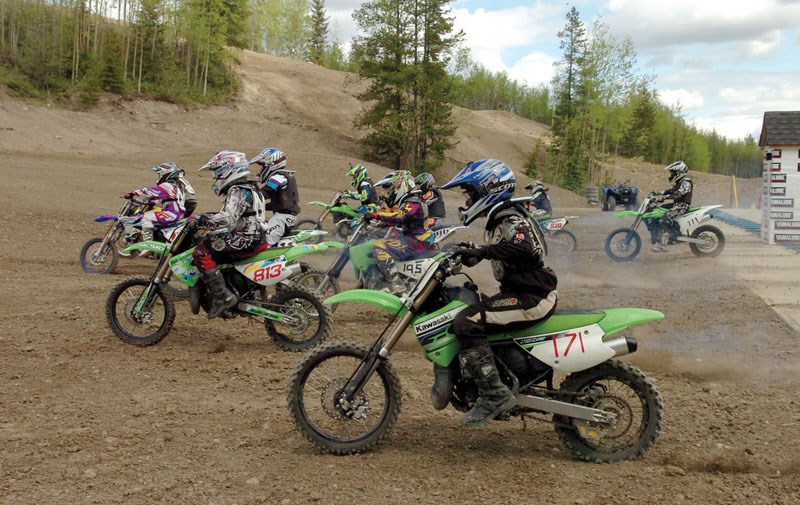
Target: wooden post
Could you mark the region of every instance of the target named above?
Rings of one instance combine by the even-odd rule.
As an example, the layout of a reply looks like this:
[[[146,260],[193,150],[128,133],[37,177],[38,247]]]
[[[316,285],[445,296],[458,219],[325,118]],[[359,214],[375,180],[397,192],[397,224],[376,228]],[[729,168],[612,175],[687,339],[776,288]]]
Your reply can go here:
[[[738,209],[739,207],[738,198],[738,194],[736,186],[736,179],[735,175],[731,175],[731,195],[729,203],[729,207]]]

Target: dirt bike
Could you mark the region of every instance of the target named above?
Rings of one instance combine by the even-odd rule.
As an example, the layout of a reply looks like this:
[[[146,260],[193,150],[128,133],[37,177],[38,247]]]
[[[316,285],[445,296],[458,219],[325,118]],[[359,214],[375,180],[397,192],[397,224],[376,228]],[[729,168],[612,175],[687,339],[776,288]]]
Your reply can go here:
[[[550,248],[559,255],[569,255],[574,254],[577,250],[577,240],[574,234],[570,231],[566,229],[570,219],[578,218],[580,216],[563,216],[542,218],[541,214],[537,215],[536,211],[529,214],[538,223]]]
[[[120,256],[129,256],[130,254],[120,252],[125,248],[136,241],[136,231],[131,226],[126,226],[127,222],[126,218],[142,213],[146,207],[146,202],[138,200],[126,200],[121,209],[115,214],[105,214],[95,218],[94,222],[104,222],[111,221],[110,225],[103,237],[93,238],[86,242],[82,247],[80,253],[82,267],[87,273],[107,274],[112,272],[116,267]]]
[[[321,297],[307,290],[284,281],[305,269],[297,260],[305,255],[326,250],[325,245],[294,245],[287,247],[273,247],[231,264],[219,265],[228,288],[238,296],[238,304],[221,315],[223,319],[245,316],[264,320],[265,330],[279,348],[290,351],[305,350],[323,341],[329,333],[332,322],[331,308],[323,305]],[[165,244],[154,242],[140,242],[129,247],[129,251],[162,249],[158,265],[150,278],[134,278],[123,281],[113,288],[107,300],[106,309],[107,322],[115,335],[126,343],[141,346],[153,345],[161,341],[171,330],[176,314],[173,300],[164,293],[163,285],[173,277],[189,287],[188,297],[192,314],[198,314],[201,308],[207,312],[212,306],[212,296],[192,261],[193,244],[203,233],[194,220],[182,220],[179,231],[173,239]],[[276,286],[275,294],[268,294],[267,286]]]
[[[326,305],[348,302],[367,303],[388,311],[395,316],[371,346],[344,340],[330,341],[306,353],[291,375],[288,392],[288,407],[297,430],[316,447],[334,454],[349,454],[369,450],[387,435],[399,417],[402,398],[401,383],[388,358],[406,329],[411,325],[427,360],[434,364],[431,398],[434,409],[441,410],[450,405],[462,412],[469,410],[479,396],[473,381],[463,376],[458,357],[461,346],[451,327],[455,315],[481,298],[471,279],[462,286],[448,284],[446,280],[460,273],[461,264],[456,252],[441,252],[419,263],[423,272],[414,288],[402,299],[387,293],[359,289],[343,292],[325,300]],[[553,414],[552,422],[561,441],[572,454],[587,461],[608,462],[639,458],[652,446],[663,428],[663,403],[654,382],[632,364],[610,359],[637,351],[637,341],[630,336],[611,336],[632,326],[663,319],[661,311],[636,308],[617,308],[601,310],[562,311],[525,329],[487,335],[501,378],[516,397],[516,406],[498,419],[535,414]],[[554,373],[567,374],[556,390],[554,386]]]
[[[352,233],[352,221],[362,215],[366,208],[362,211],[349,205],[344,202],[344,192],[339,191],[335,193],[328,203],[317,201],[308,202],[312,205],[323,207],[323,211],[316,220],[312,220],[308,219],[299,221],[294,227],[299,230],[324,230],[323,224],[329,214],[333,219],[335,227],[335,233],[342,239],[347,239]]]
[[[665,217],[669,209],[658,206],[659,200],[656,194],[650,193],[643,200],[638,210],[617,212],[613,217],[635,217],[631,226],[617,229],[611,232],[605,241],[605,251],[612,260],[620,262],[633,260],[640,253],[642,240],[636,228],[643,222],[651,234],[651,240],[654,244],[658,239],[659,220]],[[714,225],[699,225],[713,218],[709,211],[722,205],[713,205],[698,207],[690,207],[687,212],[674,220],[672,228],[660,232],[669,234],[667,245],[673,245],[686,242],[694,255],[701,257],[714,257],[719,255],[725,247],[726,238],[721,230]]]
[[[357,288],[380,289],[386,287],[388,283],[378,266],[378,261],[373,254],[373,246],[376,240],[369,237],[376,235],[387,235],[386,228],[372,228],[359,216],[352,234],[344,244],[333,241],[325,241],[324,245],[341,251],[337,258],[326,271],[311,271],[298,275],[294,282],[326,297],[340,292],[338,280],[347,264],[352,262],[358,283]],[[421,264],[424,260],[417,258],[408,260],[395,262],[396,268],[406,283],[415,282],[422,273]],[[437,249],[443,241],[458,230],[467,228],[457,224],[456,226],[442,226],[432,231],[433,239],[431,245],[432,249]],[[430,256],[430,251],[421,256]]]

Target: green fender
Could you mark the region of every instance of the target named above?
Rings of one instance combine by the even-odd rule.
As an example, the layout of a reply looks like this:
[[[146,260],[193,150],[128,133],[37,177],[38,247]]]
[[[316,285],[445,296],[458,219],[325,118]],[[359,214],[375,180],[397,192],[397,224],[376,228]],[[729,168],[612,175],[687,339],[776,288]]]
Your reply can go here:
[[[630,217],[635,217],[639,215],[638,211],[634,210],[624,210],[626,211],[621,211],[616,213],[612,216],[613,218]]]
[[[391,314],[404,315],[407,310],[400,298],[389,293],[366,289],[353,289],[336,294],[324,300],[324,303],[329,305],[347,302],[357,302],[366,303],[385,310]]]
[[[604,309],[606,315],[597,323],[603,330],[606,335],[609,335],[625,329],[629,327],[654,321],[659,321],[664,319],[664,313],[654,310],[638,308],[615,308],[613,309]]]
[[[166,253],[168,247],[166,243],[157,241],[141,241],[133,244],[127,247],[122,250],[123,253],[131,253],[137,251],[148,251],[156,254],[163,255]]]
[[[292,262],[304,256],[324,251],[328,249],[328,246],[324,244],[302,244],[291,247],[285,254],[285,256],[288,262]]]
[[[331,249],[343,250],[347,247],[346,244],[336,241],[326,241],[319,244],[320,245],[324,245]]]

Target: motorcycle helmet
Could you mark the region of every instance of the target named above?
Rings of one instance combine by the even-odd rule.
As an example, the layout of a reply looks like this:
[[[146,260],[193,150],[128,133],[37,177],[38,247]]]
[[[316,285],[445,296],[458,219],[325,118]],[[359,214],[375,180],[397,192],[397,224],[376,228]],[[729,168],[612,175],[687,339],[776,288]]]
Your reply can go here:
[[[234,151],[220,151],[211,158],[200,170],[209,170],[213,172],[212,176],[215,181],[212,188],[216,196],[217,195],[225,194],[231,185],[238,182],[245,182],[250,174],[249,165],[245,153]]]
[[[525,189],[528,190],[531,195],[533,195],[538,192],[548,191],[548,188],[545,188],[542,182],[538,180],[535,180],[525,186]]]
[[[387,205],[391,207],[395,207],[401,204],[409,195],[415,187],[414,179],[412,175],[409,171],[402,170],[390,172],[382,179],[375,183],[375,185],[381,187],[387,192],[386,201]]]
[[[352,178],[351,184],[353,188],[358,188],[363,181],[369,177],[368,170],[362,164],[358,164],[354,166],[352,164],[346,175]]]
[[[682,161],[676,161],[665,168],[665,170],[669,171],[669,181],[677,183],[681,181],[688,173],[688,166]]]
[[[432,174],[427,172],[423,172],[416,176],[415,181],[415,185],[424,193],[432,189],[435,184],[435,180]]]
[[[158,176],[157,184],[162,184],[163,182],[170,181],[174,182],[184,175],[184,171],[174,162],[164,162],[152,168],[152,169]]]
[[[287,168],[287,159],[284,152],[275,148],[265,148],[257,155],[249,161],[249,164],[260,164],[262,167],[258,176],[260,181],[264,184],[266,184],[272,174],[276,171]]]
[[[459,213],[463,224],[468,225],[476,219],[484,214],[493,206],[512,197],[515,190],[515,177],[510,167],[502,161],[494,159],[484,159],[469,163],[454,176],[452,180],[442,186],[441,189],[461,188],[467,196],[465,207],[459,207]]]

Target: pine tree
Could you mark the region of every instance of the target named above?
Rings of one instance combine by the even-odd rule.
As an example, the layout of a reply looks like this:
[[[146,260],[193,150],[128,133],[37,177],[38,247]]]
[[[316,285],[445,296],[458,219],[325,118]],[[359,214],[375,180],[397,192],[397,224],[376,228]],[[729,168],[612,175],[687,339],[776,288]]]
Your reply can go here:
[[[370,157],[389,162],[395,169],[432,170],[443,162],[445,151],[453,146],[452,139],[456,129],[451,114],[452,81],[446,70],[450,55],[461,39],[461,34],[452,34],[453,26],[445,0],[373,0],[364,3],[353,15],[364,35],[355,38],[351,60],[356,65],[359,78],[370,80],[369,88],[357,97],[366,105],[354,122],[357,128],[368,130],[365,140]]]
[[[325,63],[328,46],[328,18],[326,15],[324,0],[311,0],[310,4],[311,8],[309,51],[309,61],[319,65]]]

